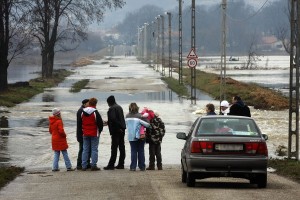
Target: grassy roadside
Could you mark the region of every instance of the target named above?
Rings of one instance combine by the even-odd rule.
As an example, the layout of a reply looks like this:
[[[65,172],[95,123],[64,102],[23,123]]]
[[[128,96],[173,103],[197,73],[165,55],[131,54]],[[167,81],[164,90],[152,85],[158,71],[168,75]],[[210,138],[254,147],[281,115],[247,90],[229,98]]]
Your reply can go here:
[[[286,160],[270,159],[268,162],[268,166],[273,168],[276,169],[275,173],[281,176],[288,178],[297,182],[300,183],[300,163],[299,161],[291,160]]]
[[[235,80],[230,78],[226,78],[226,89],[225,91],[228,102],[231,102],[231,98],[235,95],[239,95],[247,105],[254,106],[255,109],[276,110],[281,110],[289,108],[289,99],[280,93],[275,91],[271,89],[262,87],[256,84],[250,84],[239,82]],[[220,80],[219,75],[211,73],[204,72],[196,69],[196,88],[210,94],[213,98],[218,99],[220,98]],[[191,69],[183,69],[183,77],[184,83],[190,85],[191,83]]]
[[[27,100],[40,93],[46,88],[53,87],[57,85],[59,83],[64,80],[65,76],[66,77],[73,73],[71,72],[66,70],[60,69],[62,70],[55,70],[53,74],[53,78],[49,79],[43,79],[39,78],[33,79],[29,81],[29,85],[25,86],[23,86],[9,85],[8,90],[0,93],[0,106],[12,107]]]
[[[1,167],[0,170],[0,190],[3,187],[9,182],[15,179],[18,175],[24,171],[24,168],[16,167],[12,166],[10,167]]]
[[[81,80],[73,84],[69,91],[73,93],[76,93],[81,91],[81,89],[85,88],[85,86],[89,83],[89,79],[85,79]]]

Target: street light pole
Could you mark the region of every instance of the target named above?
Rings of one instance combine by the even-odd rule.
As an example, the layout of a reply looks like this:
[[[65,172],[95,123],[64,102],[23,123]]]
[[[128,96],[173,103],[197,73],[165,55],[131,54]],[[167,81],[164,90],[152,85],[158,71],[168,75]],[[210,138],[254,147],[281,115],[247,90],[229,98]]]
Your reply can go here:
[[[223,17],[222,18],[222,45],[221,62],[220,79],[220,104],[221,102],[221,101],[226,99],[226,12],[227,0],[222,0]]]
[[[179,84],[183,84],[182,75],[182,0],[178,0],[179,2]]]
[[[168,16],[168,24],[169,40],[169,46],[168,44],[169,48],[169,77],[172,77],[172,56],[171,41],[171,18],[172,16],[170,12],[166,12],[166,13]]]
[[[157,57],[156,62],[157,66],[156,64],[157,68],[156,71],[159,71],[159,62],[160,50],[159,52],[160,48],[160,15],[159,15],[156,17],[157,21]]]
[[[196,66],[191,68],[191,104],[196,104],[196,71]],[[192,21],[191,26],[192,24],[191,31],[191,49],[194,49],[196,52],[196,44],[195,39],[196,41],[195,32],[195,0],[192,0]]]
[[[162,42],[162,76],[165,76],[165,61],[164,48],[165,44],[164,29],[164,16],[162,15],[160,15],[161,19],[162,28],[161,32]]]

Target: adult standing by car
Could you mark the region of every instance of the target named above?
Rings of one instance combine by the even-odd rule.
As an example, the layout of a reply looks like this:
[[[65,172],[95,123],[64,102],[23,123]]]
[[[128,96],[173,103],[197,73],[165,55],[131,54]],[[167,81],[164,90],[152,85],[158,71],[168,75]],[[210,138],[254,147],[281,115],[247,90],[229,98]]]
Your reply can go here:
[[[89,99],[84,99],[83,101],[82,99],[82,104],[80,108],[78,109],[77,114],[77,125],[76,134],[77,140],[79,144],[79,148],[77,160],[77,169],[80,170],[82,169],[82,161],[83,143],[83,139],[82,124],[81,115],[83,111],[84,108],[88,107],[88,105]],[[90,168],[90,160],[91,154],[89,154],[88,159],[87,169],[88,168]]]
[[[206,105],[206,111],[207,115],[216,115],[215,110],[215,106],[211,103],[210,103]]]
[[[162,170],[163,169],[162,165],[161,146],[162,140],[165,134],[165,128],[164,123],[159,116],[160,115],[156,112],[154,112],[154,119],[153,117],[150,121],[151,129],[147,129],[146,134],[146,140],[148,141],[149,145],[149,164],[148,168],[145,169],[150,170],[155,170],[155,156],[156,158],[157,164],[157,168],[158,170]]]
[[[131,103],[129,106],[129,112],[126,116],[126,120],[125,118],[127,128],[128,136],[128,140],[130,144],[131,148],[131,158],[130,171],[136,171],[137,163],[138,161],[138,166],[141,171],[145,171],[145,160],[144,149],[145,141],[144,139],[140,139],[140,129],[141,125],[147,127],[145,128],[150,128],[150,124],[142,120],[142,116],[139,112],[139,108],[136,103]]]
[[[103,129],[103,123],[102,118],[96,107],[98,100],[95,98],[90,98],[89,101],[89,106],[83,109],[83,111],[81,115],[82,122],[83,140],[83,144],[82,165],[82,170],[86,171],[88,162],[88,156],[91,150],[91,159],[92,161],[91,166],[91,170],[94,171],[101,170],[99,169],[101,168],[97,167],[98,157],[98,147],[99,143],[100,135]]]
[[[225,100],[223,100],[220,104],[220,115],[227,115],[229,111],[229,102]]]
[[[125,135],[125,131],[126,127],[124,115],[122,107],[116,103],[115,97],[112,95],[107,98],[107,102],[109,107],[107,114],[108,119],[107,123],[111,137],[111,156],[107,166],[103,168],[106,170],[123,169],[124,169],[125,155],[126,157],[125,150],[125,143],[124,139]],[[115,164],[117,157],[117,153],[119,147],[120,156],[119,154],[119,160],[117,165],[115,168]]]
[[[251,117],[251,115],[249,107],[242,101],[241,97],[237,96],[234,96],[232,99],[232,103],[233,103],[230,107],[228,115],[232,115],[243,116]]]

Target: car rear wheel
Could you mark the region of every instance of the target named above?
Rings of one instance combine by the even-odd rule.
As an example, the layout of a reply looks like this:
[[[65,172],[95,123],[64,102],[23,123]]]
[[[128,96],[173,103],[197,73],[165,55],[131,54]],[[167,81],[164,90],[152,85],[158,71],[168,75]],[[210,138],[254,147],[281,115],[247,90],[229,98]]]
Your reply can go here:
[[[256,180],[258,188],[266,188],[267,184],[267,174],[261,174],[259,175],[258,175]]]
[[[187,174],[186,178],[186,182],[188,187],[195,187],[195,178],[192,173],[185,173]]]
[[[182,172],[181,177],[182,183],[186,183],[187,179],[187,175],[186,170],[185,172],[182,164],[181,166],[181,170]]]

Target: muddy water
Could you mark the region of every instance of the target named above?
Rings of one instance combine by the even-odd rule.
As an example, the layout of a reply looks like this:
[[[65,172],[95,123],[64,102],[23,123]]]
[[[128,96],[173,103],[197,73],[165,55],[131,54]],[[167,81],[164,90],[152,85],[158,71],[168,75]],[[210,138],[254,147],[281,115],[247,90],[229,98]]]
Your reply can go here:
[[[99,101],[97,107],[104,120],[107,118],[106,113],[108,109],[106,102],[106,98],[110,95],[115,95],[118,104],[122,106],[126,115],[128,108],[129,102],[137,102],[140,108],[148,107],[159,112],[162,119],[165,123],[167,132],[162,145],[163,164],[180,164],[180,151],[183,145],[184,141],[176,139],[176,132],[183,131],[187,132],[193,121],[199,116],[203,115],[205,105],[210,102],[218,105],[219,102],[213,100],[208,96],[202,93],[197,93],[198,100],[196,105],[191,105],[189,100],[178,98],[176,94],[170,91],[160,79],[160,74],[147,66],[138,62],[135,58],[114,57],[107,65],[104,60],[96,61],[95,64],[75,69],[75,74],[69,77],[65,81],[54,88],[49,88],[43,93],[36,96],[29,101],[18,105],[13,108],[0,108],[1,135],[0,142],[0,158],[1,164],[11,164],[21,166],[28,168],[51,168],[53,156],[51,148],[51,137],[48,131],[48,118],[53,107],[58,107],[62,109],[62,116],[69,145],[68,151],[72,162],[75,167],[78,149],[78,144],[76,140],[76,113],[81,104],[81,100],[85,98],[96,97]],[[278,145],[287,145],[288,111],[272,112],[273,111],[255,110],[251,108],[253,117],[258,123],[262,131],[269,135],[269,140],[268,145],[270,152],[270,156],[274,156],[274,151]],[[107,127],[105,127],[100,138],[99,153],[99,167],[106,166],[110,155],[110,137]],[[69,90],[72,84],[80,79],[90,79],[89,89],[85,89],[78,93],[70,93]],[[130,162],[130,151],[128,142],[126,139],[126,167]],[[148,146],[146,146],[146,160],[148,164]],[[109,67],[110,63],[119,67]],[[64,168],[62,160],[59,167]],[[108,85],[102,80],[107,80],[110,84]],[[139,85],[132,89],[132,85]],[[146,87],[140,87],[144,84]]]

